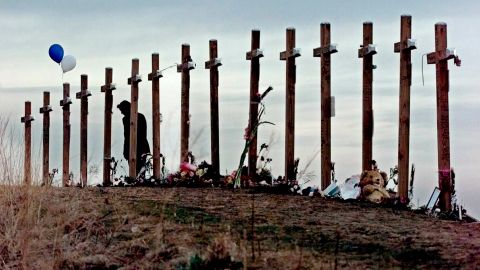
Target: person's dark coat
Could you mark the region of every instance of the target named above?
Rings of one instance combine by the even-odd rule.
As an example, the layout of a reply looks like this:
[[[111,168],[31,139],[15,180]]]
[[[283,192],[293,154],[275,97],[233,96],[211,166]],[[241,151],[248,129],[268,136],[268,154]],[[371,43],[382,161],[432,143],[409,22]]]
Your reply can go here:
[[[147,124],[146,119],[144,115],[138,112],[137,117],[137,156],[136,169],[138,173],[143,165],[141,157],[144,154],[150,153],[150,149],[149,144],[147,138]],[[122,119],[124,130],[124,141],[123,154],[124,158],[128,161],[129,160],[130,142],[130,102],[126,101],[122,101],[117,107],[118,107],[124,116]]]

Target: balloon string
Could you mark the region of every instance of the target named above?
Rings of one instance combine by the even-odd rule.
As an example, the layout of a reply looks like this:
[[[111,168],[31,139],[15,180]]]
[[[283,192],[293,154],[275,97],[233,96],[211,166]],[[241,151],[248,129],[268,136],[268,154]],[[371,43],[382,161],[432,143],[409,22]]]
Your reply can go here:
[[[179,64],[175,63],[174,64],[165,68],[159,71],[164,71],[173,67],[177,66]]]
[[[422,53],[421,68],[422,79],[422,83],[423,87],[425,85],[424,82],[424,59],[427,54],[427,53],[423,54]]]
[[[64,75],[63,71],[61,67],[61,64],[59,64],[60,69],[61,73],[61,82],[62,86],[64,82]]]

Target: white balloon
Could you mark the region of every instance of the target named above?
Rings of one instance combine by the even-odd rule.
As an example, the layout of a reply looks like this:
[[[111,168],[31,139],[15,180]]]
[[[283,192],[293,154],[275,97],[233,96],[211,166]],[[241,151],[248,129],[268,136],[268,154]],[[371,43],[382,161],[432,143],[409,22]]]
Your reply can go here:
[[[67,56],[64,56],[61,62],[61,67],[63,71],[63,73],[65,73],[74,69],[76,65],[76,60],[74,56],[70,55],[65,55]]]

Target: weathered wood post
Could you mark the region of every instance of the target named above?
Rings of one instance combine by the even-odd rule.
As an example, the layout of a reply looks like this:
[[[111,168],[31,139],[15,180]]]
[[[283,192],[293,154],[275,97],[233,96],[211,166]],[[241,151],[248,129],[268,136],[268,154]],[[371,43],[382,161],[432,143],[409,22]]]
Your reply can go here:
[[[181,141],[180,158],[180,162],[184,162],[188,160],[189,144],[190,119],[189,108],[189,101],[190,79],[190,70],[195,69],[195,64],[192,60],[190,53],[190,44],[182,44],[182,48],[181,63],[177,65],[177,72],[181,74],[181,130]]]
[[[258,100],[259,88],[260,66],[260,58],[263,57],[263,50],[260,49],[260,30],[253,29],[251,33],[251,50],[246,53],[246,60],[250,60],[250,90],[249,121],[248,125],[250,133],[256,124],[258,116]],[[248,174],[250,179],[256,179],[257,146],[257,133],[252,138],[249,149],[248,158]]]
[[[218,97],[218,92],[219,78],[218,67],[222,65],[221,60],[218,56],[217,47],[217,40],[213,39],[209,41],[209,60],[205,62],[205,68],[210,70],[210,108],[211,130],[211,158],[214,176],[215,175],[217,178],[213,180],[216,182],[220,179],[218,179],[220,167],[219,148],[219,120]]]
[[[415,40],[411,39],[411,15],[401,15],[401,22],[400,41],[394,44],[394,52],[400,53],[400,83],[399,106],[399,127],[398,150],[398,192],[397,196],[402,204],[408,204],[408,187],[409,165],[409,148],[410,126],[410,97],[411,75],[412,68],[411,63],[411,50],[416,49],[415,44]]]
[[[128,84],[131,85],[131,98],[130,121],[130,125],[129,148],[129,178],[136,178],[137,154],[137,140],[138,106],[138,83],[141,82],[141,77],[139,74],[139,59],[135,58],[132,61],[131,77],[127,81]]]
[[[313,50],[314,57],[321,57],[321,189],[324,190],[330,185],[332,179],[331,178],[332,163],[331,158],[331,117],[333,117],[333,107],[331,93],[331,54],[337,52],[336,44],[330,44],[330,25],[328,22],[320,24],[320,47]]]
[[[160,124],[161,120],[160,113],[160,86],[159,82],[161,77],[163,77],[162,73],[159,69],[159,53],[152,53],[152,72],[148,76],[148,80],[152,81],[152,113],[153,117],[152,121],[153,139],[153,175],[154,179],[159,180],[161,177],[161,166],[160,157],[161,153],[160,148]]]
[[[26,100],[25,105],[25,115],[21,118],[21,122],[24,123],[24,143],[25,147],[24,162],[24,184],[29,185],[31,185],[32,180],[31,177],[31,122],[34,121],[34,117],[31,114],[31,102]]]
[[[62,170],[62,181],[64,188],[70,185],[70,173],[69,169],[70,155],[69,157],[70,151],[70,132],[71,128],[70,121],[70,104],[72,104],[70,97],[70,87],[69,83],[63,83],[63,99],[59,101],[63,111],[63,147]]]
[[[362,119],[363,124],[362,133],[362,170],[372,170],[372,151],[374,127],[373,112],[373,96],[372,91],[373,71],[376,67],[373,63],[373,55],[377,53],[374,43],[373,45],[373,26],[372,22],[363,22],[363,43],[358,51],[358,57],[363,59],[363,110]]]
[[[287,28],[286,33],[286,51],[280,53],[280,60],[286,60],[286,114],[285,137],[285,178],[287,181],[296,180],[294,169],[295,165],[294,156],[294,146],[295,138],[294,140],[295,128],[295,94],[296,72],[295,58],[300,56],[300,49],[295,48],[295,28]]]
[[[447,25],[444,23],[437,23],[435,26],[435,52],[427,54],[427,64],[436,64],[436,92],[437,114],[437,131],[438,153],[439,185],[441,192],[439,200],[440,207],[442,211],[451,211],[452,187],[452,171],[450,165],[450,146],[449,123],[449,104],[448,100],[449,84],[449,80],[448,59],[454,59],[457,66],[460,66],[460,61],[454,50],[447,48]]]
[[[50,105],[50,92],[45,91],[43,94],[43,107],[40,108],[39,111],[43,116],[43,131],[42,135],[43,147],[42,173],[42,185],[51,185],[50,181],[49,172],[49,140],[50,118],[50,112],[52,111],[52,107]]]
[[[112,91],[116,89],[115,85],[116,84],[112,83],[113,70],[111,67],[105,68],[105,85],[101,86],[101,92],[105,94],[104,122],[104,147],[103,170],[103,186],[110,186],[112,183],[110,172],[111,152],[112,128],[112,116],[113,96]]]
[[[82,73],[81,78],[81,91],[76,93],[76,98],[81,100],[81,104],[80,135],[80,183],[82,187],[87,187],[87,160],[88,138],[88,97],[92,95],[88,89],[88,76]]]

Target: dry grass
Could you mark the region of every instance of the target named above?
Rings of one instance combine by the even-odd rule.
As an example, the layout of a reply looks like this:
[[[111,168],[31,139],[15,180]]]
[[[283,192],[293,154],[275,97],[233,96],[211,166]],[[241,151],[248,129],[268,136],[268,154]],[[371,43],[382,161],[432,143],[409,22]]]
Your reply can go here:
[[[255,251],[257,259],[251,260],[250,206],[248,201],[250,194],[219,189],[97,188],[46,188],[34,187],[27,189],[11,186],[3,186],[1,195],[0,246],[2,259],[0,269],[220,269],[246,266],[250,269],[323,269],[346,268],[387,268],[404,267],[409,268],[474,267],[479,264],[480,246],[480,225],[437,220],[406,211],[396,211],[367,204],[345,203],[315,198],[261,194],[256,195]]]
[[[235,261],[241,261],[243,257],[238,246],[232,241],[228,233],[218,233],[201,249],[195,250],[197,233],[192,237],[192,229],[205,228],[198,232],[198,237],[204,241],[211,236],[212,231],[206,228],[210,221],[203,223],[191,218],[188,209],[175,205],[174,190],[162,191],[162,202],[149,200],[152,194],[141,189],[131,189],[126,193],[116,195],[116,191],[127,191],[123,189],[103,190],[97,189],[57,188],[2,186],[0,197],[0,231],[1,269],[105,269],[148,269],[187,268],[191,257],[198,254],[203,261],[200,265],[208,266],[208,262],[217,262],[236,257]]]

